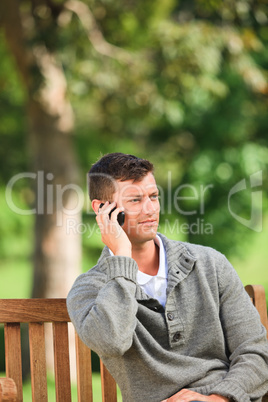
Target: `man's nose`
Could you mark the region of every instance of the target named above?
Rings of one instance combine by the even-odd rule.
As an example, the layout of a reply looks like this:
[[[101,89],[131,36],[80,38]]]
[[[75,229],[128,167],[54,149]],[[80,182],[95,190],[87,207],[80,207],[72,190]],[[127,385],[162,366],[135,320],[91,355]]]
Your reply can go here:
[[[156,207],[153,202],[148,196],[144,201],[143,206],[143,212],[146,213],[154,213],[156,211]]]

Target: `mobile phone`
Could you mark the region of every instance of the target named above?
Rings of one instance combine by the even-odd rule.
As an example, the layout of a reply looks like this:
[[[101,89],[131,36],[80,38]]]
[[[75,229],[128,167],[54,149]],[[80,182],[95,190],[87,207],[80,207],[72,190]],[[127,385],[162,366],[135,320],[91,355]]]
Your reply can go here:
[[[120,226],[123,226],[125,219],[125,214],[122,210],[117,216],[117,220]],[[111,216],[112,212],[117,208],[115,207],[114,207],[109,214],[109,218],[111,219]],[[100,206],[100,208],[103,207],[104,203],[101,203]]]

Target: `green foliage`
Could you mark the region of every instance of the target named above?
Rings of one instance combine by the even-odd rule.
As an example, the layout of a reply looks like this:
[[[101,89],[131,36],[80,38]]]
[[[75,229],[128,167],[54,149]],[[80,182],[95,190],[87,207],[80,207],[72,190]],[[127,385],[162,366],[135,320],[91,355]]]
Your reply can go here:
[[[222,27],[203,20],[177,24],[171,19],[163,18],[156,23],[153,19],[148,20],[149,27],[142,27],[144,41],[140,51],[144,56],[142,61],[133,53],[133,65],[120,65],[114,60],[107,60],[100,70],[100,60],[82,61],[76,64],[80,81],[71,94],[79,112],[79,122],[88,119],[97,137],[103,140],[102,150],[107,153],[107,138],[114,138],[111,150],[115,150],[118,137],[128,153],[128,148],[124,143],[126,135],[138,144],[139,154],[152,159],[158,167],[159,181],[167,189],[167,175],[171,171],[173,192],[181,185],[190,184],[197,187],[211,185],[212,191],[207,192],[205,215],[192,214],[180,217],[182,223],[186,221],[190,225],[203,218],[213,226],[213,235],[189,233],[188,240],[213,246],[229,254],[238,252],[238,244],[250,238],[254,232],[238,223],[227,209],[228,193],[235,184],[258,170],[267,171],[267,140],[264,127],[268,124],[265,109],[266,74],[263,65],[267,56],[264,45],[253,30],[240,30],[230,24]],[[245,193],[239,198],[240,212],[251,207],[249,193]],[[162,217],[162,222],[169,218],[171,226],[178,216],[173,205],[172,211]],[[181,202],[181,210],[196,209],[187,199]],[[267,192],[267,179],[264,174],[263,190]],[[128,37],[128,46],[136,39]],[[116,35],[123,28],[118,25]],[[256,61],[262,58],[262,64]],[[84,160],[87,169],[88,160]]]
[[[2,32],[0,30],[0,57],[1,61],[0,74],[0,139],[1,143],[0,152],[0,184],[7,183],[11,176],[17,173],[25,170],[28,163],[26,149],[27,138],[26,134],[25,105],[25,98],[23,89],[12,58],[6,46]]]
[[[227,2],[196,0],[188,1],[145,1],[131,2],[88,0],[83,2],[88,8],[88,18],[97,30],[94,36],[103,35],[102,49],[115,45],[108,58],[90,42],[90,23],[86,29],[77,16],[69,10],[64,9],[65,1],[49,2],[50,6],[38,5],[28,0],[22,10],[32,23],[27,39],[29,46],[46,46],[63,66],[68,84],[68,93],[76,115],[75,144],[82,172],[86,173],[91,165],[102,153],[117,151],[133,153],[150,159],[156,164],[156,176],[163,192],[175,194],[179,186],[191,185],[196,189],[209,187],[205,193],[204,208],[200,211],[200,197],[180,200],[180,211],[198,211],[193,214],[179,214],[172,200],[172,208],[163,212],[161,219],[162,224],[168,219],[171,227],[179,219],[181,223],[195,224],[198,219],[211,224],[213,228],[213,235],[204,233],[186,233],[183,237],[189,240],[213,246],[229,254],[238,253],[239,245],[251,240],[254,231],[245,227],[235,220],[228,209],[228,194],[235,184],[259,170],[263,171],[263,195],[267,193],[267,96],[268,37],[265,22],[265,5],[261,2],[236,2],[231,0]],[[28,158],[20,149],[25,149],[27,129],[24,118],[24,97],[10,57],[7,53],[2,35],[0,41],[0,51],[5,61],[1,67],[3,92],[1,104],[5,106],[1,127],[1,140],[13,149],[11,154],[3,153],[1,160],[1,180],[6,182],[9,175],[26,169]],[[250,191],[244,191],[233,203],[234,212],[247,219],[250,211]],[[100,246],[84,236],[85,254],[91,254],[94,247],[98,250]],[[82,216],[86,225],[92,221],[85,210]],[[167,205],[168,194],[162,196],[162,205]],[[13,85],[12,94],[8,91],[6,81]]]

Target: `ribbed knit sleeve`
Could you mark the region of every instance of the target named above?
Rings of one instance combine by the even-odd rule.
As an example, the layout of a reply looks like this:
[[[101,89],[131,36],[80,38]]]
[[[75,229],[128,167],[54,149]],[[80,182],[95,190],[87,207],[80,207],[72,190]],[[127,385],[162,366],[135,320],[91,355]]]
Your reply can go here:
[[[107,257],[105,261],[104,262],[107,266],[107,280],[115,279],[116,278],[123,277],[132,281],[136,283],[137,277],[137,272],[138,268],[135,261],[131,258],[120,256],[116,256],[118,257]]]
[[[103,258],[97,267],[78,277],[73,286],[67,298],[67,306],[70,317],[79,335],[85,344],[101,356],[110,356],[123,355],[132,345],[134,331],[136,326],[136,314],[138,306],[135,298],[136,286],[136,280],[138,267],[135,261],[129,257],[117,256]]]

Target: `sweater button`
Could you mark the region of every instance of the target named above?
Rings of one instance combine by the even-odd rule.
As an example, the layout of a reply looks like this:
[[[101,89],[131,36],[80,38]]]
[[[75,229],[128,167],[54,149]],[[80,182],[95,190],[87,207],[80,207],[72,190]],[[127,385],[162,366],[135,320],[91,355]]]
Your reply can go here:
[[[173,337],[173,341],[176,342],[178,342],[181,336],[180,332],[176,332]]]
[[[174,319],[174,315],[172,313],[168,313],[167,316],[168,320],[172,321]]]

